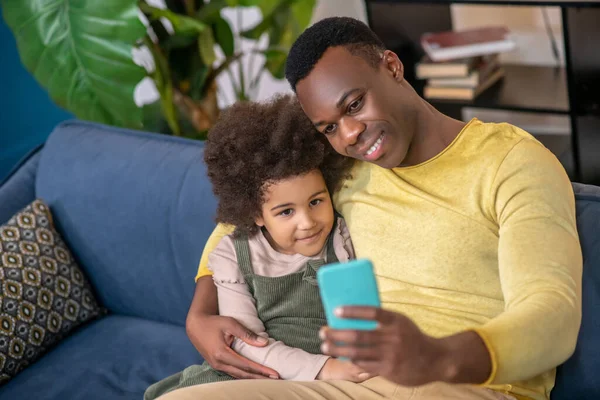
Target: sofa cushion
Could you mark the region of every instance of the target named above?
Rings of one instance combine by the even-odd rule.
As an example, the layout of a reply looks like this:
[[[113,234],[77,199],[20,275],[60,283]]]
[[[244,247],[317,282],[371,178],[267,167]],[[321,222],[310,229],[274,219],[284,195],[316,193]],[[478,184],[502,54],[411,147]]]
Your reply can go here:
[[[194,291],[194,279],[204,244],[213,229],[216,204],[203,161],[203,142],[156,134],[113,128],[101,125],[74,121],[59,125],[46,142],[39,165],[36,186],[36,194],[45,200],[52,210],[59,230],[72,250],[96,291],[100,302],[111,312],[183,325]]]
[[[45,352],[78,326],[100,315],[103,311],[96,301],[89,284],[73,258],[70,252],[53,226],[51,213],[48,208],[42,201],[37,200],[13,216],[6,224],[0,226],[0,302],[1,306],[0,319],[0,384],[6,382],[30,364],[34,362]]]
[[[17,376],[0,390],[0,400],[33,399],[140,400],[147,386],[188,366],[202,361],[198,353],[188,340],[183,327],[129,317],[109,315],[86,326],[63,341],[36,363]]]
[[[600,399],[600,393],[600,351],[600,288],[600,187],[587,185],[573,184],[576,195],[577,222],[583,257],[582,302],[582,321],[575,352],[569,360],[558,368],[555,387],[551,394],[552,400]]]

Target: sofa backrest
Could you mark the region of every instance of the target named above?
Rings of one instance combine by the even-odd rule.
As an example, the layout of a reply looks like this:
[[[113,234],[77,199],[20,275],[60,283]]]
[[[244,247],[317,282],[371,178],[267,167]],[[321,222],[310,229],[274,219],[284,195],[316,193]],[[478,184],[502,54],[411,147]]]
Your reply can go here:
[[[582,285],[582,322],[575,352],[569,360],[558,368],[555,387],[551,394],[551,400],[600,399],[600,187],[577,184],[573,184],[576,197],[577,223],[584,261]]]
[[[195,286],[194,279],[204,244],[215,226],[214,219],[216,204],[203,161],[203,142],[115,128],[78,121],[69,121],[58,126],[49,137],[41,155],[36,182],[36,195],[46,201],[50,207],[58,228],[96,290],[100,301],[111,312],[184,325]]]
[[[13,215],[21,210],[35,200],[35,183],[42,146],[39,146],[27,154],[0,183],[0,226],[8,221]]]
[[[79,121],[69,121],[58,126],[50,136],[41,154],[36,181],[36,194],[50,205],[57,226],[95,288],[101,303],[112,312],[179,324],[183,324],[193,294],[196,269],[205,243],[215,225],[213,220],[216,204],[202,159],[203,143],[174,137],[113,128]],[[577,220],[583,254],[583,318],[577,346],[574,355],[558,369],[552,400],[600,398],[600,268],[600,187],[574,184],[577,202]]]

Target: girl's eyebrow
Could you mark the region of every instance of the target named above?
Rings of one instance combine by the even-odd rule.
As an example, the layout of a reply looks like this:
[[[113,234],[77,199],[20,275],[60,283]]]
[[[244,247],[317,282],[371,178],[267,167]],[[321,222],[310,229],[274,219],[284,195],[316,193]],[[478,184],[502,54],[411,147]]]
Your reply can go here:
[[[284,203],[286,204],[281,204],[276,206],[271,209],[271,211],[273,211],[279,208],[288,207],[293,206],[295,204],[293,203]]]
[[[286,207],[290,207],[295,205],[295,203],[285,203],[276,206],[271,209],[271,211],[273,211],[277,209]],[[315,193],[309,197],[311,199],[326,192],[326,190],[324,189]]]
[[[325,188],[324,190],[319,191],[310,196],[309,198],[312,198],[324,193],[326,193],[326,192]]]

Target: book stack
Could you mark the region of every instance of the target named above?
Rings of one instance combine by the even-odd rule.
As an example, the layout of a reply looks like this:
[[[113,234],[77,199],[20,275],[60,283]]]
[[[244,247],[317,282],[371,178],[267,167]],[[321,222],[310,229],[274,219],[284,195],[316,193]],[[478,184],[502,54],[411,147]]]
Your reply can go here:
[[[423,93],[424,97],[430,99],[472,100],[484,91],[492,86],[504,77],[504,70],[499,62],[499,54],[514,49],[515,43],[510,37],[507,29],[503,27],[492,27],[460,32],[454,31],[423,35],[421,42],[426,54],[416,67],[416,78],[427,80]]]

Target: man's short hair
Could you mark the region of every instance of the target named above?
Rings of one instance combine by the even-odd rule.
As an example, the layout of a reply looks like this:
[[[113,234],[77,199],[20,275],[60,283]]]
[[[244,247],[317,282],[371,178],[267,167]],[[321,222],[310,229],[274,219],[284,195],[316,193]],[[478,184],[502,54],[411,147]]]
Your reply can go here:
[[[293,44],[287,57],[285,75],[293,90],[296,91],[296,83],[308,75],[329,47],[343,46],[352,54],[361,57],[376,69],[381,58],[381,54],[385,50],[385,46],[381,40],[367,25],[360,21],[349,17],[331,17],[319,21],[304,31]]]

